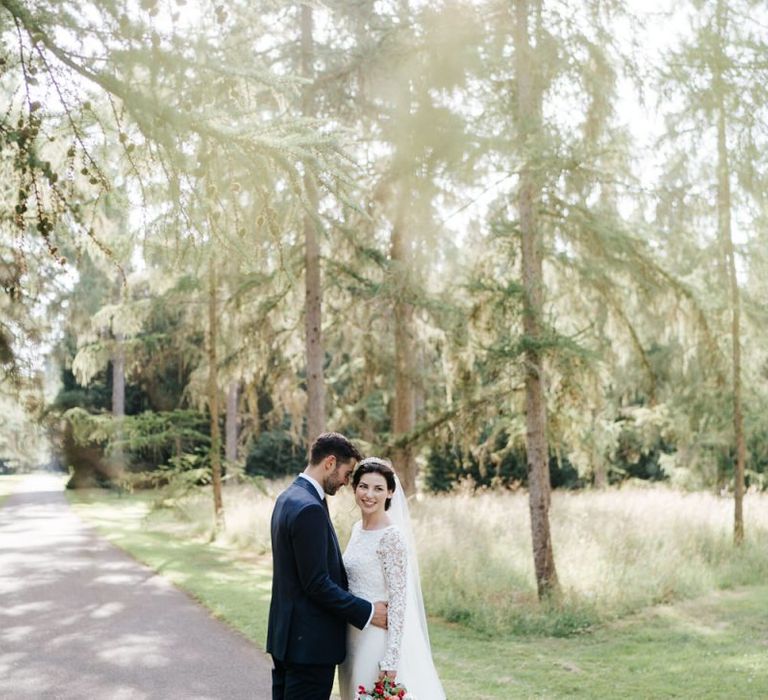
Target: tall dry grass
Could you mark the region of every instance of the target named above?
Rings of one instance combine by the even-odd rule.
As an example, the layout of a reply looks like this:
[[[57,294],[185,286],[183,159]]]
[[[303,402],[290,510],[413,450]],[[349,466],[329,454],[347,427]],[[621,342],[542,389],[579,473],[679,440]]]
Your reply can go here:
[[[655,603],[702,594],[713,589],[763,581],[768,573],[768,497],[750,494],[745,501],[747,540],[738,551],[732,545],[733,501],[705,493],[687,494],[663,488],[613,490],[601,492],[555,492],[552,499],[551,522],[555,559],[564,594],[562,602],[540,607],[536,601],[527,495],[522,493],[489,493],[430,497],[415,505],[423,585],[430,611],[451,620],[462,621],[480,630],[568,634],[607,618],[621,615]]]
[[[553,494],[551,520],[556,563],[564,593],[560,602],[542,606],[537,602],[532,557],[527,494],[504,492],[458,493],[413,499],[411,509],[418,546],[424,595],[429,613],[494,634],[510,632],[526,633],[569,634],[604,620],[659,602],[698,595],[714,589],[764,581],[768,573],[768,496],[749,494],[745,500],[746,541],[738,551],[732,545],[733,501],[706,493],[684,493],[661,487],[581,492],[557,492]],[[226,528],[221,543],[257,554],[269,551],[269,520],[274,498],[287,485],[287,481],[266,483],[263,491],[246,485],[228,487],[225,492]],[[211,508],[209,496],[200,493],[177,504],[177,518],[191,535],[210,536]],[[330,499],[331,511],[343,547],[358,516],[349,488]]]

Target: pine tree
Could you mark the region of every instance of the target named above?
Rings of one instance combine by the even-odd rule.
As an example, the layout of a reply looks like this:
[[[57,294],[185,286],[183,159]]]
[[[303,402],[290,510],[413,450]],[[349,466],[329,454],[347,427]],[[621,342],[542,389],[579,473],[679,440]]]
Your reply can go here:
[[[736,456],[733,467],[734,487],[734,542],[740,545],[744,538],[743,501],[747,455],[744,418],[742,355],[743,351],[741,286],[738,273],[738,253],[732,229],[735,212],[751,197],[762,198],[755,193],[755,153],[768,134],[758,115],[764,112],[766,71],[762,59],[768,47],[757,24],[737,20],[737,16],[748,17],[758,4],[747,0],[743,2],[719,0],[714,6],[698,12],[693,37],[669,55],[663,77],[665,88],[679,90],[684,86],[682,106],[671,123],[670,136],[679,142],[686,143],[684,125],[693,124],[705,138],[716,165],[710,170],[704,162],[702,169],[714,183],[714,235],[719,243],[719,268],[723,297],[729,318],[732,420],[732,453]],[[736,199],[732,188],[735,176],[740,187]],[[696,161],[699,153],[689,151],[689,160]]]
[[[525,381],[526,447],[528,464],[528,481],[533,551],[538,591],[540,598],[557,594],[559,586],[554,560],[549,520],[550,496],[549,450],[547,435],[547,413],[544,387],[545,376],[541,345],[543,336],[544,286],[542,263],[542,234],[538,223],[541,194],[541,183],[537,171],[537,144],[542,138],[541,120],[543,87],[534,67],[529,26],[534,24],[541,7],[529,6],[528,0],[517,0],[515,4],[515,74],[517,86],[517,118],[519,138],[527,157],[521,172],[517,195],[522,259],[522,278]]]

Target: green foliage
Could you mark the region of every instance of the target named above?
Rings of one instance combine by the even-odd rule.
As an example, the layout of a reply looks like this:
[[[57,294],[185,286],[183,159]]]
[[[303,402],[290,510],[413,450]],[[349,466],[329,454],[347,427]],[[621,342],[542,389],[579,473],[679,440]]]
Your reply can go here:
[[[181,410],[159,413],[149,411],[118,420],[106,413],[95,414],[78,407],[65,411],[62,417],[66,424],[64,443],[65,450],[83,449],[89,452],[96,483],[105,485],[113,481],[121,488],[132,488],[136,485],[158,485],[178,481],[179,489],[184,490],[190,484],[207,484],[209,436],[207,432],[208,424],[204,416],[193,410]],[[125,463],[126,475],[123,469],[108,468],[108,464],[118,451]],[[84,465],[69,461],[71,465],[85,472]]]
[[[541,132],[534,141],[523,141],[515,101],[513,12],[459,2],[392,7],[376,4],[315,6],[316,30],[312,113],[305,112],[295,11],[235,2],[223,13],[190,12],[182,29],[163,2],[127,15],[113,3],[7,2],[1,7],[0,94],[7,98],[0,120],[0,317],[0,365],[36,391],[34,406],[49,402],[47,424],[65,462],[108,479],[108,462],[122,452],[129,472],[152,473],[164,464],[189,473],[207,446],[208,371],[218,370],[220,399],[230,383],[238,386],[239,456],[231,470],[269,476],[293,473],[304,465],[306,396],[302,223],[310,208],[321,233],[327,424],[359,438],[369,452],[392,455],[396,440],[412,449],[427,489],[449,491],[462,481],[481,488],[526,486],[523,365],[528,350],[545,357],[550,472],[555,486],[666,480],[685,489],[728,489],[733,470],[727,312],[715,228],[713,110],[721,97],[728,107],[728,139],[743,316],[744,402],[750,487],[765,489],[768,447],[765,429],[766,307],[766,110],[761,9],[746,0],[729,0],[723,32],[712,7],[700,2],[667,56],[645,51],[644,33],[661,30],[664,20],[651,15],[643,22],[621,3],[543,3],[534,23],[536,65],[531,77],[544,92]],[[543,193],[538,207],[545,301],[542,333],[532,340],[523,333],[519,214],[515,194],[524,162],[533,165]],[[404,302],[413,309],[407,377],[414,394],[416,425],[406,436],[391,433],[396,369],[395,306]],[[219,366],[208,368],[205,269],[212,258],[221,269]],[[109,419],[117,351],[125,354],[125,418],[119,430]],[[14,348],[53,340],[58,348],[19,366]],[[41,398],[48,355],[60,368],[58,398]],[[657,102],[662,120],[637,130],[642,103]],[[404,260],[392,260],[395,228],[409,240]],[[93,36],[89,52],[72,53],[68,37]],[[62,429],[57,414],[78,407],[92,416],[72,414]],[[264,44],[265,50],[244,57],[238,46]],[[637,29],[637,46],[627,44],[625,25]],[[710,77],[724,66],[721,95]],[[307,192],[317,188],[319,206],[311,208]]]
[[[86,387],[80,386],[71,370],[64,368],[61,374],[62,385],[50,409],[57,411],[65,411],[77,407],[89,411],[105,410],[109,407],[111,399],[111,389],[104,375],[99,376]]]
[[[209,453],[206,449],[196,454],[182,454],[172,457],[169,464],[163,465],[154,471],[136,475],[133,479],[139,479],[142,486],[152,485],[158,490],[153,506],[154,510],[168,507],[182,509],[184,500],[191,495],[199,492],[201,487],[209,486],[212,480]]]
[[[172,453],[177,456],[193,453],[197,450],[207,448],[210,440],[207,430],[208,424],[205,416],[196,411],[178,409],[173,411],[163,412],[146,411],[134,416],[127,416],[122,419],[119,426],[120,432],[110,444],[111,450],[119,446],[133,453],[140,458],[160,464],[166,462],[173,463]],[[117,422],[110,417],[109,419],[114,426]]]
[[[245,465],[245,473],[250,476],[260,476],[270,478],[275,478],[300,472],[306,464],[306,449],[293,443],[289,434],[280,430],[273,430],[260,433],[251,446]]]
[[[461,447],[449,444],[440,444],[430,449],[426,460],[425,487],[430,491],[436,493],[449,491],[456,487],[476,489],[501,487],[515,489],[527,486],[528,476],[525,450],[518,446],[510,446],[509,436],[502,430],[493,439],[491,445],[486,440],[481,447],[462,454]],[[575,488],[584,485],[578,473],[571,463],[566,459],[559,459],[554,453],[550,458],[549,466],[551,486],[555,488]]]
[[[431,449],[427,460],[426,487],[433,492],[450,491],[458,482],[465,481],[475,487],[501,486],[516,487],[524,485],[527,481],[527,468],[524,451],[516,450],[504,450],[489,456],[483,461],[473,454],[462,455],[458,448],[448,445]],[[499,443],[505,440],[501,434],[498,438]],[[501,447],[497,442],[497,448]]]

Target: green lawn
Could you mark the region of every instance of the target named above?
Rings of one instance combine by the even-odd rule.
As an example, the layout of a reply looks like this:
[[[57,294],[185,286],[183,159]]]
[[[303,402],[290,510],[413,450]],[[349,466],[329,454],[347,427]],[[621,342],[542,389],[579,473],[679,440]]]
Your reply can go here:
[[[719,592],[691,601],[653,608],[572,638],[514,637],[488,638],[455,625],[431,620],[431,634],[436,663],[450,699],[467,698],[471,700],[525,698],[768,698],[768,585]],[[94,491],[69,494],[76,511],[99,528],[106,537],[192,594],[217,615],[260,645],[264,644],[270,582],[270,562],[267,556],[248,558],[236,550],[174,536],[173,520],[160,514],[148,516],[150,497],[145,495],[125,497]]]
[[[768,696],[768,665],[764,662],[768,644],[768,586],[720,593],[676,605],[656,607],[626,620],[608,625],[593,632],[568,639],[540,638],[483,640],[458,629],[432,624],[433,645],[443,681],[450,690],[448,697],[503,698],[760,698]]]
[[[26,477],[26,475],[18,474],[13,474],[9,475],[0,475],[0,506],[6,498],[15,491],[18,486]]]

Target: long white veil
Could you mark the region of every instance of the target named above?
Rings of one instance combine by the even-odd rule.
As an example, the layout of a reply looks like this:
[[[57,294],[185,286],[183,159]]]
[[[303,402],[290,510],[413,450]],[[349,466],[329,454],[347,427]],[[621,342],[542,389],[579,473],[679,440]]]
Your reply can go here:
[[[413,528],[409,512],[408,501],[399,479],[395,474],[396,487],[388,513],[392,524],[400,529],[406,541],[408,559],[406,587],[406,615],[399,672],[409,690],[409,697],[415,700],[445,700],[445,694],[433,662],[421,586],[417,552]]]
[[[406,540],[408,559],[408,571],[406,597],[408,607],[412,606],[417,614],[417,620],[427,647],[427,651],[431,653],[427,622],[420,580],[420,574],[414,532],[410,516],[407,498],[399,478],[395,475],[396,487],[388,513],[391,522],[400,529]]]

